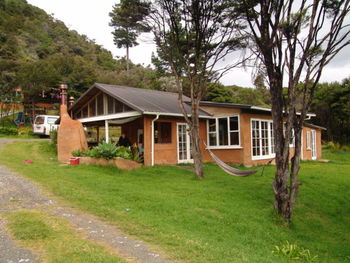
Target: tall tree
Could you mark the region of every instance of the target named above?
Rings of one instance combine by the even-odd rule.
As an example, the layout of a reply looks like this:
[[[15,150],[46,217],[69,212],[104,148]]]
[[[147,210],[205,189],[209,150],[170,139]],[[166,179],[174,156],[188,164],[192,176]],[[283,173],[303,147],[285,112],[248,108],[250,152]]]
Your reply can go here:
[[[116,44],[118,48],[126,48],[127,71],[129,71],[129,48],[133,47],[138,45],[137,38],[141,32],[149,32],[150,29],[144,21],[145,17],[148,15],[149,11],[150,3],[137,0],[121,0],[119,4],[114,5],[113,10],[108,14],[111,18],[110,27],[111,25],[114,29],[113,33],[115,46]]]
[[[243,32],[250,34],[252,51],[256,54],[264,66],[268,78],[272,103],[272,115],[274,123],[274,134],[276,146],[276,171],[273,186],[275,197],[275,206],[277,210],[287,221],[291,220],[293,208],[299,187],[298,174],[300,168],[301,134],[304,121],[313,99],[315,89],[325,67],[345,46],[349,45],[349,20],[347,16],[350,10],[349,5],[350,0],[300,0],[296,1],[290,0],[269,0],[251,1],[246,0],[238,2],[236,11],[241,12],[243,18],[238,22],[242,22],[250,29]],[[295,138],[295,152],[290,160],[289,142],[294,128]],[[301,93],[302,99],[301,107],[297,106],[297,97]],[[284,83],[287,88],[287,95],[283,91]],[[297,86],[299,82],[303,83],[301,89]]]
[[[228,16],[229,6],[225,0],[193,0],[185,1],[179,0],[175,1],[159,0],[153,4],[149,19],[150,25],[155,37],[155,41],[163,59],[166,63],[172,74],[175,78],[179,97],[178,97],[180,108],[189,127],[189,132],[192,144],[192,154],[194,161],[196,174],[199,179],[204,178],[202,163],[202,154],[200,148],[201,143],[199,133],[199,104],[206,91],[207,83],[218,80],[225,72],[231,68],[240,64],[240,62],[233,63],[222,68],[218,68],[218,62],[223,60],[225,56],[233,52],[243,46],[241,38],[236,37],[235,32],[237,31],[232,30],[234,18]],[[185,82],[189,89],[189,93],[191,101],[191,112],[187,112],[184,106],[183,94]]]

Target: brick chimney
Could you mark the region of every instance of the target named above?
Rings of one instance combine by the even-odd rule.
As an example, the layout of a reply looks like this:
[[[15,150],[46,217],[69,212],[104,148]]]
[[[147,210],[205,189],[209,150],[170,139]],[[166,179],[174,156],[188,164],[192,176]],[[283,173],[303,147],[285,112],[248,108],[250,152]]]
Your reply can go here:
[[[66,84],[62,84],[60,85],[61,95],[61,105],[67,105],[67,90],[68,88]]]

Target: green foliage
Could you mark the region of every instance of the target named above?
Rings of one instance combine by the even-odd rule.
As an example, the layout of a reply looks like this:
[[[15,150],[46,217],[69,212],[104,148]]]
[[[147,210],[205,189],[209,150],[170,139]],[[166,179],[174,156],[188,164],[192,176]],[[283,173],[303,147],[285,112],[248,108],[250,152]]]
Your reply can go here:
[[[111,159],[117,157],[133,160],[133,155],[131,150],[127,147],[123,147],[123,146],[116,147],[115,145],[116,144],[103,142],[103,143],[99,144],[98,146],[94,147],[86,152],[80,151],[82,150],[77,150],[72,152],[73,156],[86,156],[94,158],[98,158]]]
[[[78,149],[71,152],[72,156],[77,157],[81,157],[86,155],[85,151],[82,150],[82,149]]]
[[[18,135],[18,132],[17,128],[5,127],[0,127],[0,135]]]
[[[52,131],[51,129],[50,136],[51,144],[55,146],[56,148],[57,146],[57,140],[58,134],[58,130],[54,129]]]
[[[33,134],[32,127],[30,126],[21,126],[17,128],[17,134],[20,136],[26,135],[28,136],[32,136]]]
[[[115,157],[116,156],[117,148],[114,144],[104,142],[100,144],[87,152],[87,154],[89,157],[98,158],[111,159]]]
[[[350,147],[345,145],[341,145],[341,144],[336,142],[330,141],[325,144],[324,149],[329,150],[333,153],[341,151],[350,151]]]
[[[131,150],[130,149],[130,148],[122,146],[119,146],[118,148],[117,146],[116,157],[118,157],[126,159],[133,159],[133,155]]]
[[[281,246],[275,246],[274,250],[271,252],[274,254],[286,257],[290,260],[297,260],[306,262],[311,263],[317,262],[318,256],[312,256],[309,250],[301,247],[295,244],[290,244],[287,240],[286,243]]]
[[[315,98],[311,110],[312,112],[316,113],[315,123],[319,125],[328,128],[324,138],[330,141],[338,142],[341,144],[350,144],[350,78],[346,78],[340,84],[339,82],[327,83],[323,83],[318,86],[315,92]]]
[[[111,20],[110,26],[114,27],[114,42],[119,49],[123,47],[128,48],[138,45],[137,40],[138,35],[142,32],[147,32],[151,30],[143,21],[145,17],[149,12],[149,3],[138,0],[121,0],[119,4],[116,4],[110,14]]]
[[[246,88],[233,85],[234,86],[225,86],[220,83],[210,83],[208,86],[207,96],[206,94],[205,100],[217,102],[226,102],[231,103],[246,104],[260,106],[269,106],[270,102],[270,97],[268,89],[260,89]]]
[[[3,92],[9,91],[14,87],[22,86],[26,96],[31,98],[35,95],[39,94],[48,87],[54,87],[63,82],[67,83],[73,92],[79,94],[89,88],[91,84],[97,80],[97,71],[104,70],[110,71],[115,69],[116,63],[110,51],[106,50],[85,36],[79,35],[76,31],[68,29],[64,23],[47,14],[42,10],[29,4],[23,0],[3,0],[0,10],[0,100]]]

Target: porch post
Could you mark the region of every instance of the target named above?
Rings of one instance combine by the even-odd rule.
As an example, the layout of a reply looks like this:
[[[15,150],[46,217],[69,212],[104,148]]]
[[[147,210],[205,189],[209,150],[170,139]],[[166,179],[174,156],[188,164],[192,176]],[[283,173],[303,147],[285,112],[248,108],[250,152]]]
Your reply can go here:
[[[99,136],[100,138],[99,133],[99,126],[97,126],[96,129],[96,135],[97,139],[96,137],[97,143],[98,145],[99,142]]]
[[[108,120],[105,120],[105,137],[106,143],[109,143],[109,124]]]

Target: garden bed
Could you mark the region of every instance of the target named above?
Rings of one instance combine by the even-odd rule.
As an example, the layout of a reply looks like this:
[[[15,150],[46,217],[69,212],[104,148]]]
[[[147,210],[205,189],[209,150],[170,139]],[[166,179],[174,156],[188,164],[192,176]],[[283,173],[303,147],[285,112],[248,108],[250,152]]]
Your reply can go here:
[[[137,169],[142,167],[142,164],[134,161],[132,160],[128,160],[123,158],[117,157],[109,160],[102,158],[83,157],[79,157],[80,159],[80,164],[88,164],[93,165],[108,166],[113,165],[120,169],[125,170],[132,170]]]

